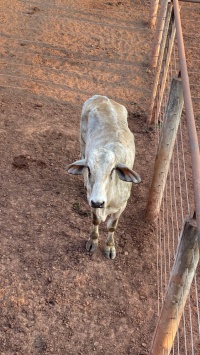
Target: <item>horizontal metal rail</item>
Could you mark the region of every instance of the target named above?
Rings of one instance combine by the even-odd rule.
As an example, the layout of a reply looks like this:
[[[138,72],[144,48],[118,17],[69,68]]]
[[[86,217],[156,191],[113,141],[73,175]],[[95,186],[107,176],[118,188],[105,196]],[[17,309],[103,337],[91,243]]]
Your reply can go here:
[[[178,1],[185,2],[196,3],[200,3],[200,0],[180,0]]]

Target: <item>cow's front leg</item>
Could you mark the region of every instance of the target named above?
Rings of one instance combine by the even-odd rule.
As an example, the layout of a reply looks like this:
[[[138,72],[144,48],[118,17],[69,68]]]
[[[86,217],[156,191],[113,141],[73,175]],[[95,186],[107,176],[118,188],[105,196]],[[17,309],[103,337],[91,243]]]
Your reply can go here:
[[[97,249],[98,245],[99,230],[98,232],[100,222],[98,218],[95,213],[95,212],[92,211],[92,230],[90,234],[89,239],[86,244],[86,247],[87,251],[93,252]]]
[[[114,259],[116,256],[116,250],[115,245],[114,234],[116,230],[118,224],[119,218],[121,214],[124,210],[126,206],[126,202],[125,205],[116,213],[112,214],[109,218],[107,223],[108,235],[106,242],[105,251],[105,255],[107,259]]]
[[[113,215],[111,215],[107,222],[108,236],[106,242],[105,251],[105,255],[107,259],[113,259],[116,257],[116,253],[114,237],[114,233],[117,227],[118,221],[119,220],[114,217],[114,213]]]

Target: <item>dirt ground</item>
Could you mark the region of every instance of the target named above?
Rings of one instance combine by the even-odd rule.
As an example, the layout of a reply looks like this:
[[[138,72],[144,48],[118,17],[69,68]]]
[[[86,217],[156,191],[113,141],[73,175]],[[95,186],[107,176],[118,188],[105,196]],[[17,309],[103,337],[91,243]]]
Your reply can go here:
[[[2,1],[1,25],[0,124],[1,175],[0,180],[1,257],[0,268],[0,354],[6,355],[49,354],[60,355],[91,354],[144,355],[148,353],[155,326],[157,300],[156,281],[156,244],[154,228],[145,221],[145,209],[152,172],[155,142],[154,132],[146,128],[146,121],[152,78],[148,68],[148,58],[152,36],[147,26],[149,2],[127,0],[123,1],[91,0],[79,0],[15,1]],[[133,186],[132,194],[127,207],[121,218],[116,234],[117,256],[113,261],[106,260],[103,254],[106,232],[104,224],[100,231],[100,243],[98,251],[92,255],[84,248],[90,231],[90,212],[81,178],[66,174],[65,166],[79,157],[79,124],[81,108],[85,100],[93,94],[103,94],[125,105],[129,112],[129,127],[135,133],[136,149],[136,159],[134,169],[142,176],[142,184]]]

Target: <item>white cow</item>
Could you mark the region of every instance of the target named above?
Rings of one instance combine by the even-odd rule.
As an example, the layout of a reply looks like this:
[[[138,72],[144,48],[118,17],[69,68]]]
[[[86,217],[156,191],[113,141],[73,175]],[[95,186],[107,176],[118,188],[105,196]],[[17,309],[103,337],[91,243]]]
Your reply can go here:
[[[135,150],[134,137],[128,127],[127,118],[127,111],[125,107],[118,103],[104,96],[96,95],[86,101],[83,106],[81,118],[80,133],[81,160],[76,161],[67,167],[67,171],[72,174],[79,175],[84,175],[84,179],[87,190],[87,197],[92,213],[92,230],[85,247],[89,251],[94,252],[98,245],[98,239],[99,235],[98,228],[100,223],[104,221],[109,216],[107,223],[108,235],[105,250],[105,256],[109,259],[115,259],[116,253],[114,235],[120,215],[125,209],[131,190],[132,182],[138,184],[141,180],[140,176],[132,169],[135,156]]]

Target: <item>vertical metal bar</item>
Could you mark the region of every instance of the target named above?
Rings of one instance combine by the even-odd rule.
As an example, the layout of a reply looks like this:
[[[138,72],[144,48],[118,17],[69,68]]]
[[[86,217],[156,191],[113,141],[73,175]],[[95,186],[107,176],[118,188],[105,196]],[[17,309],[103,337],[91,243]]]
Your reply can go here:
[[[168,0],[162,0],[161,6],[158,17],[157,24],[156,22],[156,27],[154,39],[152,51],[150,61],[150,65],[153,69],[154,68],[156,67],[159,54],[162,37],[165,21],[166,14],[167,10]]]
[[[155,72],[154,83],[151,98],[151,104],[149,112],[148,123],[150,124],[152,121],[155,104],[155,100],[157,93],[158,89],[158,85],[161,71],[163,61],[164,53],[166,47],[166,43],[168,34],[169,28],[172,12],[172,4],[168,4],[166,19],[163,32],[161,47],[157,64]]]
[[[157,16],[158,8],[159,4],[159,0],[151,0],[150,9],[149,22],[150,28],[154,29],[153,28],[155,27]]]
[[[171,36],[169,41],[167,54],[165,60],[165,64],[163,67],[163,69],[161,81],[159,91],[159,98],[156,110],[157,117],[157,121],[160,114],[161,109],[162,105],[163,98],[166,86],[167,78],[167,76],[169,72],[169,68],[171,59],[171,55],[174,43],[175,34],[176,30],[174,21],[173,19],[172,25],[172,29]]]
[[[177,39],[179,57],[179,61],[181,73],[182,82],[183,86],[183,91],[185,107],[186,115],[187,127],[188,131],[190,148],[191,152],[192,170],[193,181],[194,191],[194,195],[196,211],[196,215],[198,235],[199,245],[200,247],[200,154],[199,149],[198,138],[195,123],[193,108],[190,89],[189,80],[186,61],[184,44],[182,31],[180,15],[180,10],[178,0],[173,0],[174,7],[175,23],[176,23]]]

